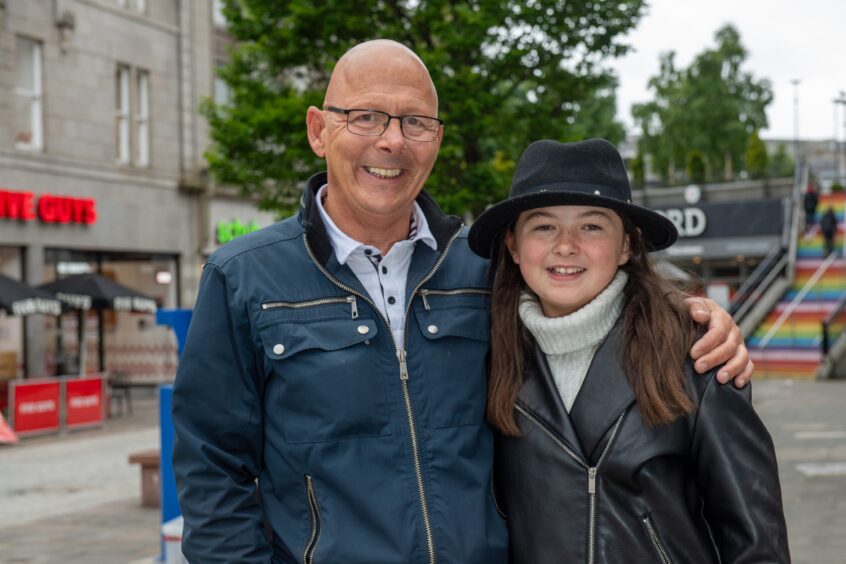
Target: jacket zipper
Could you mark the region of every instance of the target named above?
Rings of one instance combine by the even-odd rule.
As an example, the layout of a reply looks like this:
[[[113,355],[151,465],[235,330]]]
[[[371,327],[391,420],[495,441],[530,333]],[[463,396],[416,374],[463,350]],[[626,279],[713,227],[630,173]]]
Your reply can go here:
[[[339,297],[323,298],[312,300],[296,302],[276,301],[261,303],[261,309],[266,310],[284,308],[297,309],[335,304],[349,303],[351,307],[351,313],[352,319],[358,319],[358,314],[357,301],[355,295],[343,297]]]
[[[316,498],[312,477],[309,475],[305,475],[305,480],[307,497],[311,518],[311,531],[309,539],[303,554],[303,564],[314,564],[314,556],[320,536],[321,520],[319,509]]]
[[[595,466],[591,466],[554,434],[534,416],[519,404],[515,404],[515,409],[536,425],[555,443],[588,472],[588,484],[587,489],[589,501],[588,555],[587,564],[595,564],[596,511],[596,476],[612,445],[625,415],[625,411],[619,416],[612,430],[609,438]]]
[[[331,275],[326,269],[316,258],[304,232],[303,241],[307,252],[314,264],[328,280],[341,289],[350,293],[370,305],[383,322],[394,346],[399,366],[399,373],[407,417],[411,442],[414,467],[418,490],[430,564],[436,564],[436,554],[433,534],[423,478],[415,416],[408,383],[409,376],[406,359],[406,348],[399,348],[388,321],[375,304],[369,297],[348,286]],[[404,342],[407,342],[408,332],[408,318],[415,294],[420,290],[421,286],[433,276],[445,259],[452,245],[463,227],[463,222],[458,230],[452,235],[432,269],[427,273],[410,294],[404,317]]]
[[[427,311],[431,309],[428,300],[428,296],[445,296],[469,294],[478,295],[491,295],[491,290],[480,288],[460,288],[458,289],[443,290],[433,289],[421,289],[420,293],[424,307]]]
[[[651,542],[660,560],[661,564],[672,564],[672,560],[670,559],[669,555],[658,536],[650,515],[646,515],[641,519],[644,525]]]

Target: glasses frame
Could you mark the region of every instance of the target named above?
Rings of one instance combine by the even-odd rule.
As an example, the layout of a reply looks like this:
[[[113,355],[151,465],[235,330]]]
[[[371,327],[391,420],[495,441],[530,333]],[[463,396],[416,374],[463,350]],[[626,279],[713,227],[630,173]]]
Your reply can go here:
[[[436,131],[432,139],[417,139],[406,136],[403,126],[403,119],[411,117],[424,118],[437,121],[439,125],[438,130],[443,126],[445,122],[438,118],[430,116],[416,114],[396,115],[392,115],[386,112],[380,110],[361,108],[356,108],[346,109],[333,106],[328,106],[324,109],[331,112],[345,115],[345,124],[347,131],[354,135],[376,137],[381,136],[387,129],[393,119],[397,119],[400,125],[402,136],[406,139],[418,142],[432,142],[436,141],[438,132]],[[377,113],[389,117],[382,130],[378,133],[369,134],[352,131],[349,126],[349,114],[356,111]]]

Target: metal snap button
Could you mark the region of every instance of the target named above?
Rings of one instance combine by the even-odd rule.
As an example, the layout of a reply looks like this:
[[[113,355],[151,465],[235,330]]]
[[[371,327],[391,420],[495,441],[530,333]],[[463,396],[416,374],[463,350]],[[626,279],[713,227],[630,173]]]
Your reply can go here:
[[[273,350],[272,348],[274,354],[278,355],[282,355],[285,351],[285,349],[284,345],[280,343],[281,344],[278,344],[274,345]]]
[[[359,325],[357,328],[358,333],[362,335],[367,335],[365,334],[369,333],[369,328],[365,325]]]
[[[427,327],[427,331],[431,334],[437,334],[439,330],[439,328],[435,325],[430,325]]]

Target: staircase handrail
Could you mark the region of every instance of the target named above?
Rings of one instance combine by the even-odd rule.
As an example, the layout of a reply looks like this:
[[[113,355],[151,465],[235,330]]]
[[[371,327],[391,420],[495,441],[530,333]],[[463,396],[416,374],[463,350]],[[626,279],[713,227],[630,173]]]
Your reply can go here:
[[[829,331],[829,328],[833,321],[846,310],[846,294],[838,300],[833,309],[821,322],[822,333],[821,344],[821,350],[824,358],[829,352],[831,343]]]
[[[785,309],[770,329],[760,341],[757,348],[761,349],[765,348],[774,335],[779,330],[786,320],[795,310],[814,286],[837,258],[836,253],[832,253],[823,261],[808,281]]]
[[[755,304],[760,297],[769,287],[775,278],[782,273],[789,261],[787,248],[779,246],[772,249],[768,254],[738,289],[729,307],[729,312],[738,323]]]

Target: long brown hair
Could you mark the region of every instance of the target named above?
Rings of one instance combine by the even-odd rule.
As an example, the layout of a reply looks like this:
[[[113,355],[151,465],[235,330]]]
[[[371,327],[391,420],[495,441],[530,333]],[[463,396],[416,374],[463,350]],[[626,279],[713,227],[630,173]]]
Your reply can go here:
[[[641,233],[627,217],[621,216],[625,232],[629,239],[629,261],[621,267],[629,276],[624,291],[624,305],[622,315],[620,363],[633,389],[642,419],[647,426],[668,423],[692,411],[694,407],[688,388],[684,368],[689,349],[701,332],[681,302],[687,295],[656,272],[648,253],[646,242]],[[505,244],[506,233],[514,228],[512,223],[503,233],[495,250],[491,267],[495,269],[492,291],[491,322],[491,356],[486,413],[489,423],[505,435],[520,436],[514,413],[514,404],[524,380],[525,362],[531,350],[532,341],[518,314],[520,295],[527,287]]]

